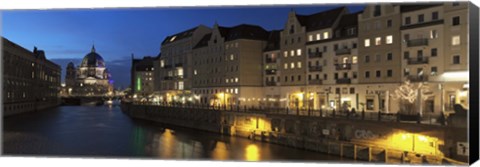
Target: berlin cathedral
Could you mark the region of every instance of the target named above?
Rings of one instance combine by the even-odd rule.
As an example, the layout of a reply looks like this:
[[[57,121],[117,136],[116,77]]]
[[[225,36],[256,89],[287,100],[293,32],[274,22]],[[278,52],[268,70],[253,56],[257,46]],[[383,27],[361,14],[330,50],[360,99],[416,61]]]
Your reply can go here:
[[[70,62],[67,66],[65,82],[65,85],[68,90],[68,95],[75,96],[105,96],[113,92],[113,83],[109,72],[102,57],[97,53],[94,46],[92,46],[91,52],[86,55],[83,59],[80,65],[76,68],[73,62]]]

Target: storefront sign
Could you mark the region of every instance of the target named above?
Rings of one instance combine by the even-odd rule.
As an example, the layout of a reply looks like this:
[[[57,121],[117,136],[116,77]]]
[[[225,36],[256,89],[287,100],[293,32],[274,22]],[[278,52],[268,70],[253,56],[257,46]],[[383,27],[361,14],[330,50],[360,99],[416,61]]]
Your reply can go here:
[[[384,95],[386,91],[384,90],[366,90],[366,94],[379,94]]]

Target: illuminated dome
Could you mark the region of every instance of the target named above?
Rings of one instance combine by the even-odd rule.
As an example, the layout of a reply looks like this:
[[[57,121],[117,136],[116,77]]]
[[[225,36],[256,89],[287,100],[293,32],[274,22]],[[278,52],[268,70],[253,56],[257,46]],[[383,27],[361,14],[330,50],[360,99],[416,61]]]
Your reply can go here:
[[[80,66],[83,67],[105,67],[105,64],[103,59],[100,55],[96,53],[95,48],[96,47],[92,46],[92,49],[90,53],[89,53],[84,57]]]

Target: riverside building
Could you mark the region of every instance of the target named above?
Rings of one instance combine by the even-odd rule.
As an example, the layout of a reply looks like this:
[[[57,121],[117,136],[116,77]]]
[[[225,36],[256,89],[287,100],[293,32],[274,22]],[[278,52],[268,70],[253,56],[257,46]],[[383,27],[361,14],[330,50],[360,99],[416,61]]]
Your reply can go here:
[[[3,81],[3,112],[4,116],[39,110],[60,105],[59,93],[60,89],[60,77],[61,67],[58,65],[46,59],[45,52],[42,50],[38,50],[35,46],[33,52],[26,49],[18,45],[7,39],[2,37],[2,46]]]

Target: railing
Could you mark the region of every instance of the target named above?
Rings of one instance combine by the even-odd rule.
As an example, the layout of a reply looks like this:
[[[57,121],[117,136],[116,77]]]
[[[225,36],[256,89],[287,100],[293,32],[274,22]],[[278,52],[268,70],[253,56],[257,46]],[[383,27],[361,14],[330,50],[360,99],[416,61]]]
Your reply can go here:
[[[317,58],[322,57],[323,53],[321,52],[310,52],[309,54],[308,52],[308,57],[311,58]]]
[[[423,82],[428,81],[428,75],[411,75],[406,78],[409,80],[411,81],[409,82]]]
[[[277,84],[277,82],[273,81],[267,81],[266,84],[266,86],[276,86]]]
[[[323,70],[322,66],[309,66],[309,72],[321,72]]]
[[[319,85],[323,84],[323,80],[319,79],[311,79],[313,80],[309,80],[308,83],[311,85]]]
[[[183,65],[183,63],[177,63],[176,62],[175,67],[179,67]]]
[[[266,75],[275,75],[277,70],[275,69],[268,69],[270,70],[265,70]]]
[[[344,49],[338,49],[335,51],[336,55],[341,55],[350,54],[351,53],[351,49],[347,48],[342,48]]]
[[[427,57],[420,57],[416,58],[410,58],[408,59],[408,63],[409,65],[420,64],[428,64],[429,62],[429,58]]]
[[[407,45],[407,47],[425,46],[429,45],[428,44],[428,39],[424,38],[420,38],[422,39],[413,39],[406,41]]]
[[[349,78],[339,78],[337,79],[336,80],[336,84],[350,84],[351,83],[351,79]]]
[[[266,58],[266,63],[276,63],[277,59],[275,58]]]
[[[239,112],[247,113],[281,115],[301,116],[312,117],[331,118],[369,121],[390,122],[415,123],[417,124],[444,125],[447,123],[447,119],[443,115],[427,114],[422,115],[418,114],[410,115],[404,115],[400,113],[390,113],[378,111],[368,111],[360,110],[362,111],[346,110],[324,109],[314,109],[306,107],[297,107],[287,108],[273,107],[237,105],[233,104],[225,105],[209,105],[190,102],[184,103],[174,103],[158,102],[154,103],[148,102],[133,102],[133,104],[140,105],[158,106],[179,108],[192,109],[207,109],[220,111]],[[401,119],[407,116],[414,119],[407,120]]]
[[[170,80],[177,79],[181,79],[184,77],[182,76],[166,76],[165,75],[164,80]]]
[[[345,63],[341,64],[335,64],[336,68],[336,70],[350,70],[351,68],[351,64],[349,63]]]

